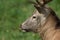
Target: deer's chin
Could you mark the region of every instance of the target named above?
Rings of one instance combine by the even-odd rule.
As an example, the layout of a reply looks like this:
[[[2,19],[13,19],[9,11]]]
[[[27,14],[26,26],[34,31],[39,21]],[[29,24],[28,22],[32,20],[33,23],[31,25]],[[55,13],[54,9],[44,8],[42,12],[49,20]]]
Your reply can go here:
[[[25,32],[31,32],[38,33],[34,30],[28,29],[24,29],[20,28],[20,31]]]
[[[27,29],[19,29],[23,32],[31,32],[31,30]]]
[[[26,32],[30,32],[30,30],[24,29],[21,31]]]
[[[21,31],[24,32],[29,32],[38,33],[35,31],[25,29]]]

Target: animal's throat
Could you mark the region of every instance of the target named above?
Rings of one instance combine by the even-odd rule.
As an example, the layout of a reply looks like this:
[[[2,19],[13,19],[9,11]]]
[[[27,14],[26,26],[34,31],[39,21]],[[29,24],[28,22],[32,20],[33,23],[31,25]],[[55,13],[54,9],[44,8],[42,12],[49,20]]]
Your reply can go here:
[[[39,28],[40,30],[38,30],[38,31],[41,36],[45,38],[46,37],[47,39],[48,37],[54,37],[52,36],[55,33],[55,27],[57,22],[54,17],[52,17],[52,15],[49,16],[47,21],[46,22],[43,26]],[[49,35],[49,36],[48,35]],[[48,37],[47,36],[48,36]]]

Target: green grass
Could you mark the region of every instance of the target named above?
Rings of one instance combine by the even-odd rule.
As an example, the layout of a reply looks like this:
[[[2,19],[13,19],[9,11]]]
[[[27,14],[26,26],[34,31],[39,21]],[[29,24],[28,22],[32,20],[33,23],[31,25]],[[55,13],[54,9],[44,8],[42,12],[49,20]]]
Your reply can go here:
[[[27,33],[23,33],[22,31],[19,31],[19,25],[28,18],[28,17],[32,15],[34,8],[31,4],[27,3],[27,0],[0,0],[0,40],[40,40],[39,35],[31,32]],[[54,1],[49,4],[49,6],[56,12],[59,17],[60,14],[60,0],[56,1],[58,0],[53,0]]]

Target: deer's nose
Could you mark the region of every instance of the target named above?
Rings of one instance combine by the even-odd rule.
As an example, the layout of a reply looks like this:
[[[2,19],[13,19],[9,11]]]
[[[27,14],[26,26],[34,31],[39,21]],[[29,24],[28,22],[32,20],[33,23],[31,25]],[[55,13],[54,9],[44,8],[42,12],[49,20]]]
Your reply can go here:
[[[25,29],[25,25],[21,24],[20,27],[21,30]]]
[[[19,30],[23,29],[22,28],[22,25],[19,25]]]
[[[23,32],[28,32],[27,29],[26,30],[22,24],[21,23],[19,30]]]

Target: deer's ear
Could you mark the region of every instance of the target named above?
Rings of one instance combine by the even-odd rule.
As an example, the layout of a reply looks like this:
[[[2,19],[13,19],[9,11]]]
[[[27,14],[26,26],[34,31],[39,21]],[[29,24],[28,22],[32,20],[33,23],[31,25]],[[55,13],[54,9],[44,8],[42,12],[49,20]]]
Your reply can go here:
[[[50,14],[55,15],[55,12],[50,8],[46,8],[44,9],[45,11],[41,12],[46,16],[44,17],[48,17]]]
[[[37,10],[38,12],[44,14],[45,16],[46,17],[53,12],[54,12],[51,8],[47,7],[44,7],[34,6]]]

